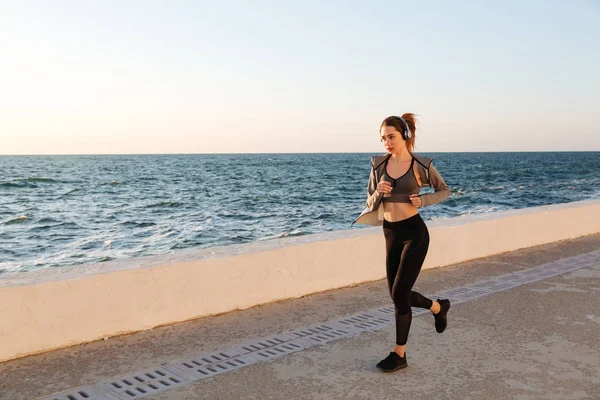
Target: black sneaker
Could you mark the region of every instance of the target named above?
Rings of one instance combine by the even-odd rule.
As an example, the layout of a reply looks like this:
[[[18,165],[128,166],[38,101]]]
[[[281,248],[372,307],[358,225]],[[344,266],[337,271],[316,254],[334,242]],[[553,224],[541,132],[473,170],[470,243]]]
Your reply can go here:
[[[385,372],[391,372],[407,367],[406,353],[404,357],[400,357],[396,352],[391,352],[384,360],[380,361],[376,366]]]
[[[437,314],[433,314],[435,321],[435,328],[438,333],[442,333],[446,329],[447,325],[447,313],[450,307],[450,302],[447,298],[442,300],[438,299],[437,301],[440,305],[440,310]]]

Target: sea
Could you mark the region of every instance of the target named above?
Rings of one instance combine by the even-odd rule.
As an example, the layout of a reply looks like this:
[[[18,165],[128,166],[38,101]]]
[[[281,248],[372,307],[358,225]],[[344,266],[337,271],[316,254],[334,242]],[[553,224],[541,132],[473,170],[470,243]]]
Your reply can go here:
[[[111,260],[275,239],[332,231],[364,228],[352,223],[365,206],[371,153],[236,154],[0,156],[0,274],[13,274],[48,268],[104,262]],[[515,152],[471,153],[418,153],[434,159],[434,164],[452,191],[447,201],[419,210],[424,221],[600,198],[600,152]]]

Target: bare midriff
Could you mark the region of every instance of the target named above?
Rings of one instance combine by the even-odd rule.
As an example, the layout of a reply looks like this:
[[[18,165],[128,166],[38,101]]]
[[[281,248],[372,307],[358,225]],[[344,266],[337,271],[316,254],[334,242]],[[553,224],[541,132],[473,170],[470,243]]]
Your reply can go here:
[[[403,203],[398,203],[390,202],[388,203],[382,203],[384,210],[384,219],[390,222],[395,222],[403,220],[411,217],[418,214],[418,209],[413,204]]]

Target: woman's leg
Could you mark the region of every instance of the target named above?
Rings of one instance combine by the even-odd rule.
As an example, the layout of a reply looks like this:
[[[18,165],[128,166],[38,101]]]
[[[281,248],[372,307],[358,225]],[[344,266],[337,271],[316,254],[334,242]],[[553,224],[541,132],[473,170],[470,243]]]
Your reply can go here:
[[[432,308],[433,302],[420,294],[411,290],[418,276],[427,253],[429,242],[429,236],[425,224],[419,219],[410,224],[388,224],[388,229],[384,228],[387,254],[386,261],[386,266],[389,290],[395,306],[396,328],[396,346],[395,351],[403,358],[404,350],[410,328],[412,317],[411,305],[428,309]]]
[[[411,307],[422,308],[429,310],[436,312],[435,309],[432,310],[432,306],[433,308],[437,303],[415,291],[411,291],[410,294],[410,301]]]
[[[411,298],[416,299],[425,308],[430,309],[432,304],[431,300],[424,298],[418,298],[417,293],[411,290],[420,272],[421,268],[426,256],[429,243],[428,235],[421,238],[414,239],[405,245],[391,293],[393,298],[396,310],[396,344],[399,348],[399,355],[404,357],[404,348],[407,341],[412,319]],[[422,299],[430,300],[428,302]]]

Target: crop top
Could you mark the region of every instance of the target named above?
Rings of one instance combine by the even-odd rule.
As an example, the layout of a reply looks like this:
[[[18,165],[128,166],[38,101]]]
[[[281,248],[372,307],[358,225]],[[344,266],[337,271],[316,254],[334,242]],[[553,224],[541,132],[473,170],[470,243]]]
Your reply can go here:
[[[414,158],[411,157],[411,162],[409,168],[404,175],[394,179],[387,172],[387,166],[389,158],[385,160],[385,164],[382,173],[382,179],[391,183],[392,189],[391,194],[384,194],[382,201],[383,202],[411,203],[410,199],[410,195],[420,193],[420,187],[415,176],[413,167],[414,163]]]
[[[379,207],[385,198],[383,193],[379,193],[377,189],[377,184],[387,173],[383,167],[387,166],[386,162],[391,155],[371,156],[371,170],[368,183],[366,207],[352,224],[357,223],[376,226],[383,224],[383,207]],[[418,171],[422,187],[428,186],[434,189],[434,193],[426,193],[419,196],[421,199],[421,207],[424,207],[439,203],[446,199],[450,195],[450,190],[442,177],[437,170],[432,164],[432,159],[412,152],[410,152],[415,163],[414,165]],[[408,173],[396,179],[396,187],[392,194],[408,196],[413,192],[418,193],[416,188],[410,183],[412,179],[416,179],[413,174]],[[383,178],[395,181],[389,178]]]

